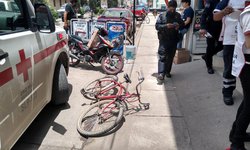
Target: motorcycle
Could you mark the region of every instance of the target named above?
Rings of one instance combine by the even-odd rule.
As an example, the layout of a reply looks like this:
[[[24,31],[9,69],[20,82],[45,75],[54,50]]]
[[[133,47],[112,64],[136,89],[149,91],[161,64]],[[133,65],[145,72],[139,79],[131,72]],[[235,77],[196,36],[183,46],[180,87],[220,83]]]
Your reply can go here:
[[[70,66],[74,66],[73,67],[77,65],[81,62],[85,62],[89,64],[94,67],[93,63],[101,63],[101,68],[102,66],[103,71],[110,75],[114,75],[120,73],[124,66],[124,62],[122,57],[120,53],[113,51],[114,45],[116,45],[117,41],[110,42],[107,37],[108,33],[106,29],[100,27],[96,27],[98,28],[96,44],[93,45],[95,46],[88,47],[87,45],[89,41],[90,40],[81,39],[79,36],[75,35],[69,35],[69,48],[70,62]]]

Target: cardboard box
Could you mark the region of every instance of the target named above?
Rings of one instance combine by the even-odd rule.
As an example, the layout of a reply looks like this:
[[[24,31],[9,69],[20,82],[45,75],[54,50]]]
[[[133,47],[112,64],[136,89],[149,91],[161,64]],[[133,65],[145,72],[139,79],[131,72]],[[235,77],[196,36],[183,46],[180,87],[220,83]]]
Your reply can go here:
[[[98,30],[95,30],[92,35],[91,38],[88,43],[87,46],[90,48],[94,47],[94,46],[98,41],[98,34],[97,36]]]
[[[188,50],[184,49],[177,49],[176,52],[173,62],[175,63],[173,64],[180,64],[185,63],[190,61],[190,52]]]

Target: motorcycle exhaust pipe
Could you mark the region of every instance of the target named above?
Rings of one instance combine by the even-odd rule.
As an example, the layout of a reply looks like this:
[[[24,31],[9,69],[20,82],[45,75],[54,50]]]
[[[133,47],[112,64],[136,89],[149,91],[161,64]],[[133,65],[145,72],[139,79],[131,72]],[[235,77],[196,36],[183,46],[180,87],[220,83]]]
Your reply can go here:
[[[79,57],[78,57],[75,55],[71,53],[70,52],[69,56],[74,58],[78,60],[80,60]]]

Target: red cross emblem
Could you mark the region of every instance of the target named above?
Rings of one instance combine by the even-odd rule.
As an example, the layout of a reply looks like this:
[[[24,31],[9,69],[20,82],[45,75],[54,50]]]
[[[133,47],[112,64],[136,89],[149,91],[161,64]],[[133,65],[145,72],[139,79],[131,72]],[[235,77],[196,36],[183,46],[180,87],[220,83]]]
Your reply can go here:
[[[23,74],[24,82],[28,80],[29,78],[28,73],[28,69],[32,67],[31,60],[31,58],[27,58],[26,60],[24,49],[23,49],[19,51],[19,54],[21,61],[20,63],[16,64],[17,72],[18,75]]]

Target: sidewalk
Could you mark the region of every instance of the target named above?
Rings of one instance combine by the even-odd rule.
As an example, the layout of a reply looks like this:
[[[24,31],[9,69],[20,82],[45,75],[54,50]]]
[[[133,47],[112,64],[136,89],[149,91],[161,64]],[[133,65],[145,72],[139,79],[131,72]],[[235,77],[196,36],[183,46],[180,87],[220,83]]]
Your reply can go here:
[[[137,53],[135,61],[130,61],[125,65],[124,72],[131,73],[131,77],[133,84],[129,87],[131,91],[138,80],[136,72],[142,68],[146,80],[142,85],[142,102],[150,102],[150,109],[126,116],[126,120],[121,128],[115,133],[104,137],[96,138],[89,138],[84,146],[84,150],[162,150],[223,150],[229,146],[228,135],[235,117],[238,106],[241,102],[242,96],[237,90],[234,94],[235,102],[234,106],[227,106],[223,103],[221,91],[222,83],[222,78],[221,74],[222,68],[220,58],[215,59],[215,65],[216,73],[212,75],[207,74],[204,62],[200,60],[184,64],[177,65],[173,65],[172,72],[172,79],[165,79],[164,85],[157,85],[157,81],[155,76],[157,71],[157,53],[158,42],[157,35],[154,27],[155,19],[150,15],[151,20],[150,24],[144,24],[138,34],[137,42]],[[249,143],[246,148],[250,148]]]

